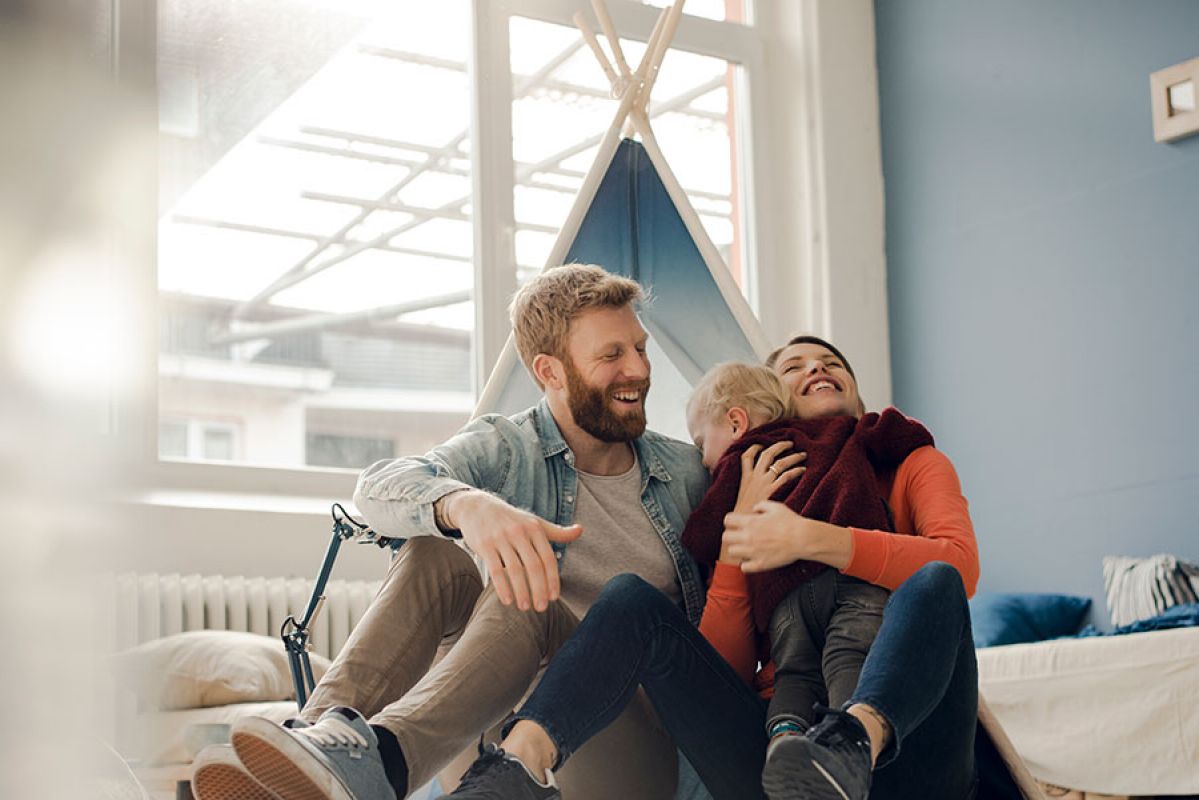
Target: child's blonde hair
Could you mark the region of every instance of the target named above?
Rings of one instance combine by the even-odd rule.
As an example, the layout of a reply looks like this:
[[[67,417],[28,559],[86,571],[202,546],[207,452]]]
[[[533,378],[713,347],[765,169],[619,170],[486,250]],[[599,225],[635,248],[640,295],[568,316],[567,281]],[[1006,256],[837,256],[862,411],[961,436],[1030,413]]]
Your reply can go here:
[[[735,407],[744,408],[757,425],[796,415],[791,395],[778,376],[768,367],[739,362],[725,362],[718,365],[704,375],[694,389],[687,407],[689,417],[698,409],[710,417],[722,414]]]

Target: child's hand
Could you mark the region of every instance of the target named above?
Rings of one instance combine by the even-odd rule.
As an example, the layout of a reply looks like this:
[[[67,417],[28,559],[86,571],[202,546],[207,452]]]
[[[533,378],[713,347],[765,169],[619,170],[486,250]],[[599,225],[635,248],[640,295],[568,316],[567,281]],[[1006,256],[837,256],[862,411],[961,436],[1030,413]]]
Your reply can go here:
[[[748,513],[757,503],[771,499],[776,491],[799,477],[807,468],[801,465],[806,459],[806,452],[780,456],[787,450],[793,447],[793,442],[783,441],[774,444],[764,450],[761,445],[753,445],[745,450],[741,457],[741,478],[738,494],[733,513]]]

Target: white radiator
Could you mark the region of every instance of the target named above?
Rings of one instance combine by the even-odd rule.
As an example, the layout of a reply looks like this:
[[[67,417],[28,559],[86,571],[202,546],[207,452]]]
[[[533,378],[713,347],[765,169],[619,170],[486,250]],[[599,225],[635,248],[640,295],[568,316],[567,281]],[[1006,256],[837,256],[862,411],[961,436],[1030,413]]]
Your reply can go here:
[[[283,621],[291,614],[300,619],[310,598],[313,580],[302,578],[180,575],[122,573],[112,578],[115,597],[115,650],[121,650],[151,640],[177,633],[203,629],[245,631],[278,638]],[[331,659],[338,653],[380,587],[382,581],[361,581],[329,580],[325,589],[326,602],[310,629],[312,651]]]

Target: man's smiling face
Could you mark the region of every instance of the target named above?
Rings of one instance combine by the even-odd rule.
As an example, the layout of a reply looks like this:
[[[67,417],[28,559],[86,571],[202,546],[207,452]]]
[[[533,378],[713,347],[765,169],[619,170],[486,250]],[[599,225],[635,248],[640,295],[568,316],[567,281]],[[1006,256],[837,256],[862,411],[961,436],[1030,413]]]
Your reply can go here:
[[[859,416],[860,404],[856,381],[846,368],[842,360],[826,347],[809,342],[787,346],[779,355],[772,368],[791,392],[800,418],[807,419],[840,415]]]
[[[567,399],[574,422],[587,433],[604,442],[625,442],[641,436],[646,426],[645,403],[650,384],[650,366],[646,352],[647,334],[630,306],[617,309],[604,308],[585,312],[572,321],[566,356],[562,360],[568,388]]]

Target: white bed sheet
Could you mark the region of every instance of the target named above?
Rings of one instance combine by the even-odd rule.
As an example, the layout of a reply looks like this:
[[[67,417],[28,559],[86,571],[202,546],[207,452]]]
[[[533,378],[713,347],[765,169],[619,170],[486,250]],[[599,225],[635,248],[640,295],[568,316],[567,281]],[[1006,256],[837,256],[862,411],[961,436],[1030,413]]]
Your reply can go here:
[[[192,759],[185,742],[185,734],[189,726],[199,724],[231,724],[242,716],[262,716],[277,722],[281,722],[298,714],[295,701],[243,703],[206,708],[138,713],[133,722],[132,743],[124,754],[146,765],[188,764]]]
[[[980,691],[1035,777],[1058,786],[1114,795],[1198,794],[1199,790],[1199,627],[1119,636],[1061,640],[981,649],[978,653]]]

